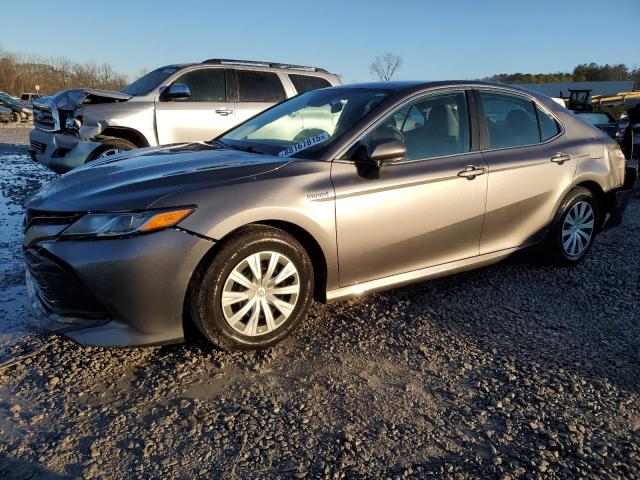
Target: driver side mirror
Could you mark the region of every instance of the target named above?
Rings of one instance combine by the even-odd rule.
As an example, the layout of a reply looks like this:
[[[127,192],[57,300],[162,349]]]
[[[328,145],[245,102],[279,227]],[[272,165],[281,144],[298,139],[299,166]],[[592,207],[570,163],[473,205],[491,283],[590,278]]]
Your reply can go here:
[[[173,100],[186,99],[191,97],[191,93],[189,87],[184,84],[174,84],[166,87],[162,94],[162,100],[168,101]]]
[[[390,140],[384,141],[376,146],[370,156],[370,160],[379,167],[385,164],[403,160],[406,156],[407,150],[406,146],[398,140],[392,139],[388,139]]]

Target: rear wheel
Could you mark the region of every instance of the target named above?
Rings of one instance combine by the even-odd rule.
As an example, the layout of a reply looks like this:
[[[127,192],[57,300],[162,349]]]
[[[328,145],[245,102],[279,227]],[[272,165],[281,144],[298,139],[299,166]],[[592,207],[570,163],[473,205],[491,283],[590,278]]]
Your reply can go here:
[[[577,187],[570,191],[562,202],[557,212],[545,245],[547,255],[555,263],[570,265],[577,264],[586,256],[594,241],[599,223],[599,212],[597,203],[591,191],[583,187]]]
[[[129,141],[115,137],[105,137],[100,140],[101,146],[95,150],[91,156],[87,161],[89,161],[106,158],[122,152],[132,150],[137,148],[137,146]]]
[[[296,239],[285,232],[271,227],[255,226],[243,230],[229,238],[211,262],[195,280],[191,291],[191,315],[196,326],[208,340],[223,349],[258,349],[268,347],[278,342],[291,333],[304,316],[312,300],[313,286],[313,271],[310,259],[304,248]]]

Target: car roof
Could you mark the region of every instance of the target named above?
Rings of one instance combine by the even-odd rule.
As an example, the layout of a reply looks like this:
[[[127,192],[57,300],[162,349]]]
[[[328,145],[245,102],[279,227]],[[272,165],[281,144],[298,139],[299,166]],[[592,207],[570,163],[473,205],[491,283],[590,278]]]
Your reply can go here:
[[[269,62],[223,59],[210,59],[203,62],[198,62],[166,65],[158,68],[157,70],[171,68],[179,70],[196,66],[207,67],[215,66],[233,69],[241,69],[245,68],[272,71],[281,71],[287,73],[295,73],[314,76],[327,75],[335,76],[337,75],[319,67],[315,67],[290,64],[285,64]]]
[[[448,86],[475,86],[494,87],[510,89],[516,91],[522,91],[533,94],[537,93],[511,84],[505,84],[481,81],[459,80],[446,80],[442,81],[400,81],[378,82],[371,82],[351,84],[343,84],[332,88],[360,88],[386,90],[396,91],[403,90],[420,90],[428,88]]]

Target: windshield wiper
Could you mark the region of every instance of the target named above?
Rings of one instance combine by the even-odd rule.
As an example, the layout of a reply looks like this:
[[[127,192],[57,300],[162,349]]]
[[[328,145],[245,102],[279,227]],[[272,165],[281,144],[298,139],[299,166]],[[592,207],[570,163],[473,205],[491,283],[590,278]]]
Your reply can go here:
[[[253,146],[246,146],[230,145],[225,143],[221,140],[216,140],[211,142],[211,146],[222,149],[228,149],[241,151],[245,151],[250,153],[266,155],[266,153],[255,149]]]
[[[223,149],[230,149],[230,146],[229,146],[220,140],[213,140],[209,142],[211,146],[216,148]]]

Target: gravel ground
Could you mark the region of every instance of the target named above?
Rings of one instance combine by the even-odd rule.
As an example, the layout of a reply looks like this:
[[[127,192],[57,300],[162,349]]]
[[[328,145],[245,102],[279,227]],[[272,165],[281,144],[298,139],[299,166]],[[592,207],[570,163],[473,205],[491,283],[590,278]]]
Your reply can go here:
[[[640,311],[637,301],[640,290],[640,195],[633,199],[622,227],[601,235],[586,261],[573,269],[539,265],[534,254],[519,256],[488,268],[327,306],[316,305],[300,329],[289,339],[269,351],[257,353],[221,353],[202,343],[135,349],[86,348],[36,330],[26,301],[20,253],[20,207],[29,193],[52,175],[30,162],[20,147],[7,146],[18,138],[0,131],[2,214],[0,221],[2,266],[0,284],[0,361],[22,359],[0,371],[0,477],[19,478],[373,478],[631,478],[640,476]]]

